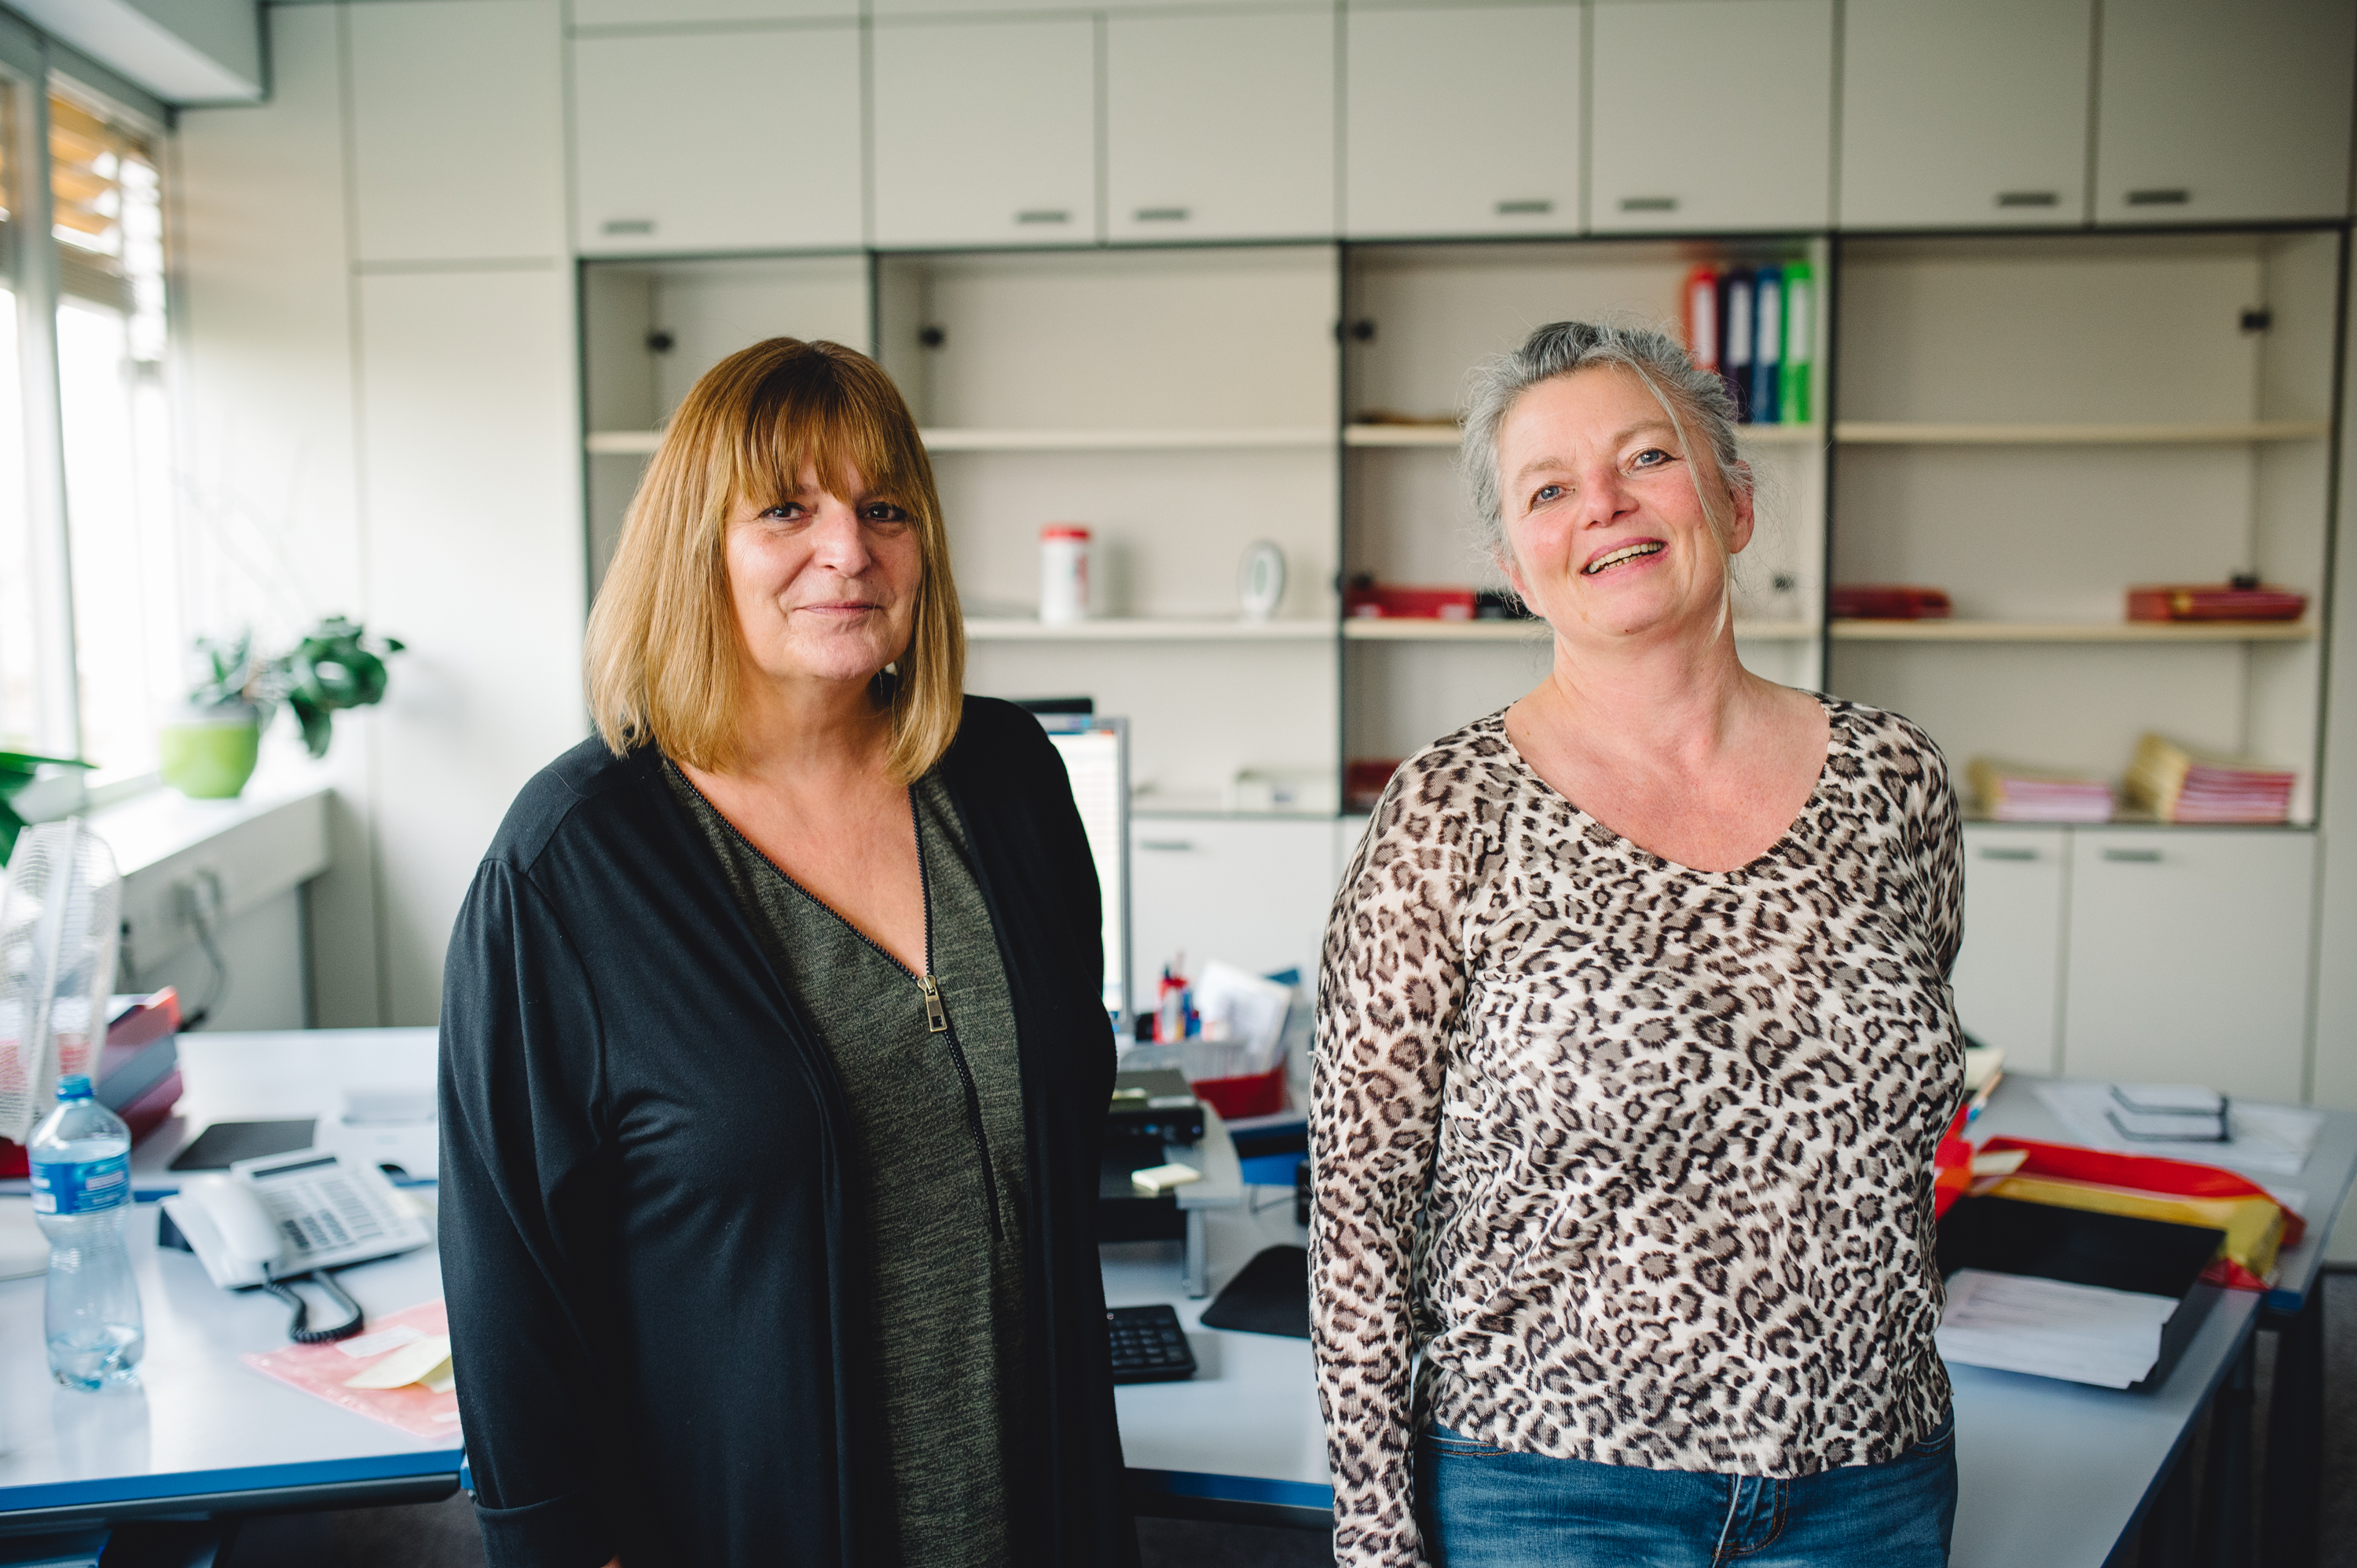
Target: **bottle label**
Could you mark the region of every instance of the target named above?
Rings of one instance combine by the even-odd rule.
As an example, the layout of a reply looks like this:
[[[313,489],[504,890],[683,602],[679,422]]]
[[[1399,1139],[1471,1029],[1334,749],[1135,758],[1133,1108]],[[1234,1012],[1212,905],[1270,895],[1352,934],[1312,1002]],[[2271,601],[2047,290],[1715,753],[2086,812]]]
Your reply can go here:
[[[32,1207],[36,1213],[66,1216],[105,1211],[123,1205],[129,1198],[128,1154],[119,1154],[87,1162],[44,1162],[35,1159],[29,1165]]]

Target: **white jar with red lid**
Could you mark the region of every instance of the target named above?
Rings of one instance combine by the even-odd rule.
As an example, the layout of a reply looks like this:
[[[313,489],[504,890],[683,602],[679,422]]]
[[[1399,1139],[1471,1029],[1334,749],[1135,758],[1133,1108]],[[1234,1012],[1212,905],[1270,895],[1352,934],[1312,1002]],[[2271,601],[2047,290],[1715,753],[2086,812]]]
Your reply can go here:
[[[1040,583],[1039,620],[1044,624],[1070,624],[1087,619],[1092,612],[1091,575],[1091,532],[1085,525],[1059,521],[1044,526],[1040,535]]]

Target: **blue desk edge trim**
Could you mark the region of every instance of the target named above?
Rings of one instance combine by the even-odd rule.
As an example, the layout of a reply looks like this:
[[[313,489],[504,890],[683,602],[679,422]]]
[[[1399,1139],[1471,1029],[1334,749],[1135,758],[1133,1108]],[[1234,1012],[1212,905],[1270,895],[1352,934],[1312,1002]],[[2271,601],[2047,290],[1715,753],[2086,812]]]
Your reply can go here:
[[[165,1499],[176,1497],[337,1484],[346,1482],[458,1473],[464,1461],[462,1448],[216,1470],[175,1472],[0,1487],[0,1511]]]
[[[1126,1471],[1131,1485],[1141,1489],[1179,1496],[1237,1502],[1261,1503],[1327,1510],[1333,1507],[1331,1486],[1256,1477],[1135,1468]]]

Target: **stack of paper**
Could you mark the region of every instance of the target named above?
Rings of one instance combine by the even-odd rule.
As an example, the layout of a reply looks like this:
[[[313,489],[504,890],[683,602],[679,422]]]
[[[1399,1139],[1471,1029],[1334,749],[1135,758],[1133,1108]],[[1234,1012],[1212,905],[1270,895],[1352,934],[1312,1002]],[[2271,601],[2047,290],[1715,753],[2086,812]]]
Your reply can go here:
[[[2105,1115],[2118,1133],[2135,1143],[2176,1144],[2225,1143],[2230,1137],[2227,1097],[2203,1086],[2176,1084],[2115,1084],[2110,1086],[2112,1102]]]
[[[2089,1147],[2121,1153],[2158,1154],[2225,1167],[2260,1177],[2293,1176],[2303,1168],[2324,1126],[2324,1112],[2308,1109],[2235,1102],[2227,1107],[2228,1141],[2168,1151],[2123,1135],[2110,1115],[2118,1103],[2107,1083],[2050,1079],[2036,1082],[2037,1096],[2068,1127],[2072,1141]],[[2267,1184],[2287,1206],[2298,1210],[2302,1205]]]
[[[2128,799],[2164,821],[2191,823],[2279,823],[2287,821],[2297,773],[2246,759],[2229,758],[2194,752],[2151,732],[2143,736],[2126,780]]]
[[[2163,1327],[2179,1304],[2169,1297],[1965,1268],[1948,1278],[1946,1311],[1934,1337],[1943,1359],[1949,1361],[2115,1388],[2126,1388],[2149,1373],[2159,1359]]]
[[[2101,779],[2073,773],[2029,768],[1984,757],[1972,760],[1967,772],[1984,814],[1997,822],[2103,822],[2111,820],[2115,804],[2110,785]]]

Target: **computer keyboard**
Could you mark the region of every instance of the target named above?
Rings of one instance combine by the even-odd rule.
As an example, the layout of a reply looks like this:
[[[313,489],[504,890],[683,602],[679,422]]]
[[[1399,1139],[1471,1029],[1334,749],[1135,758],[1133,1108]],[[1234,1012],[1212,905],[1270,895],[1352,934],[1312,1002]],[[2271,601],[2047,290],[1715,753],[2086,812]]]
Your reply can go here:
[[[1158,1305],[1108,1309],[1107,1315],[1113,1377],[1116,1384],[1188,1379],[1198,1369],[1174,1307]]]

